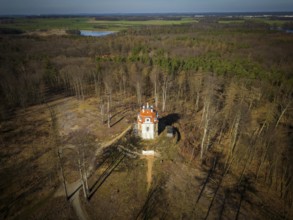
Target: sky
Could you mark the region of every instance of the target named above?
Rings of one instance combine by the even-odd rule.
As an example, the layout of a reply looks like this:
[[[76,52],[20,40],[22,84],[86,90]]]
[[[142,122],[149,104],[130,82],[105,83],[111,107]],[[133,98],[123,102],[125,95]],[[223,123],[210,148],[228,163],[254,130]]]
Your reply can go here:
[[[271,11],[289,12],[293,12],[293,0],[0,0],[0,15],[7,15],[20,14],[25,15],[32,14],[36,15],[41,14],[61,14],[96,13],[94,14],[103,13],[161,13],[180,12],[178,13],[187,12],[199,13],[208,12],[273,12]]]

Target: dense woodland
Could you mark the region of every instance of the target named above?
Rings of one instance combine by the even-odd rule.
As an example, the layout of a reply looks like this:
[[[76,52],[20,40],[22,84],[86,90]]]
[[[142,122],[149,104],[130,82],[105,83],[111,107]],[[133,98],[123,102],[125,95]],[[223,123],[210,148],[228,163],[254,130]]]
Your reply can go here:
[[[106,105],[109,96],[123,99],[127,97],[135,97],[135,106],[138,107],[147,101],[154,104],[161,115],[177,113],[180,118],[178,126],[181,135],[180,152],[188,161],[200,161],[204,163],[214,155],[220,155],[223,173],[232,173],[239,183],[248,180],[253,183],[262,185],[280,201],[284,201],[284,210],[279,210],[285,218],[292,209],[293,202],[292,163],[292,132],[293,120],[292,103],[293,81],[292,73],[293,67],[293,35],[270,30],[268,25],[246,21],[242,24],[220,24],[204,20],[198,23],[188,25],[133,28],[105,37],[99,38],[72,36],[51,36],[47,37],[29,36],[0,36],[0,115],[1,121],[9,120],[14,114],[15,110],[43,103],[60,96],[75,96],[80,102],[90,97],[97,97],[100,101],[100,106]]]

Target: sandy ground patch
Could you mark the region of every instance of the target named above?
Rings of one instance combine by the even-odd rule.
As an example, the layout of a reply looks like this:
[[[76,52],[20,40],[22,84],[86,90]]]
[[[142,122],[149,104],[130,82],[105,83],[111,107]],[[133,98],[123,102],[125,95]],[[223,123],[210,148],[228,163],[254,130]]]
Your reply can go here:
[[[49,36],[56,35],[58,36],[67,35],[66,30],[62,29],[51,29],[49,30],[39,30],[31,31],[24,34],[26,35],[30,35],[45,36]]]

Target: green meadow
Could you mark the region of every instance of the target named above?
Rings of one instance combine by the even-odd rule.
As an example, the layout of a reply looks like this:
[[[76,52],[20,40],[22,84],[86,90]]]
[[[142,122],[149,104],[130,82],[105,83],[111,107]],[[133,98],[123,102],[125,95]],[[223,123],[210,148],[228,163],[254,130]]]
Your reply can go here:
[[[85,17],[65,18],[61,18],[53,17],[51,18],[15,18],[8,22],[3,22],[0,24],[0,28],[8,28],[19,29],[25,31],[41,30],[58,29],[63,29],[70,30],[68,29],[89,30],[108,30],[117,31],[126,29],[130,27],[142,26],[165,25],[179,25],[188,23],[197,22],[191,18],[183,18],[180,20],[150,20],[140,21],[118,20],[113,21],[111,20],[97,20],[94,18]]]

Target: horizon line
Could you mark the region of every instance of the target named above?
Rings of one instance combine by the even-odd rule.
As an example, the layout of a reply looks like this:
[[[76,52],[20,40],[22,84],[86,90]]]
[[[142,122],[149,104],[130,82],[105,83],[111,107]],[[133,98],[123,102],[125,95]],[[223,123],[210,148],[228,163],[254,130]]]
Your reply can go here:
[[[191,15],[212,14],[263,14],[267,13],[268,14],[284,14],[286,13],[293,14],[293,11],[228,11],[224,12],[216,11],[209,11],[211,12],[205,11],[207,12],[107,12],[103,13],[99,12],[98,13],[90,12],[70,13],[39,13],[41,14],[33,13],[29,13],[9,14],[0,14],[0,17],[4,17],[6,16],[11,17],[16,16],[18,17],[25,16],[73,16],[100,15],[166,15],[170,15],[174,14],[179,15]]]

